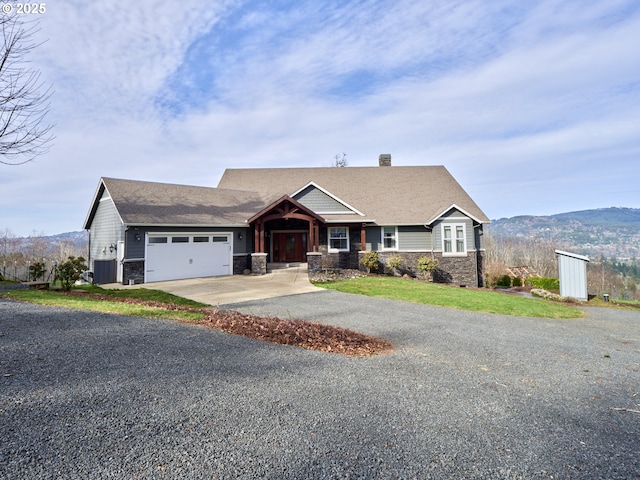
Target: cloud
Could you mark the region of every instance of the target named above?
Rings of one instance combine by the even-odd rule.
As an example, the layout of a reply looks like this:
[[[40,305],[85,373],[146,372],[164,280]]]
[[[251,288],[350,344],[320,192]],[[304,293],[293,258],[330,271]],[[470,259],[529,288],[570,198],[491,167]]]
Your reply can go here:
[[[634,178],[638,178],[640,74],[635,45],[640,44],[640,6],[631,1],[590,2],[548,0],[534,3],[503,1],[390,1],[328,2],[146,1],[126,5],[106,0],[96,5],[73,1],[49,5],[40,20],[41,38],[49,40],[37,49],[34,61],[55,89],[51,117],[56,124],[56,142],[49,155],[0,176],[0,201],[8,207],[0,216],[0,225],[29,233],[34,227],[52,233],[80,228],[100,175],[215,186],[225,167],[328,166],[336,153],[346,152],[350,165],[376,165],[378,153],[392,153],[394,164],[445,164],[491,217],[530,213],[532,208],[553,213],[573,208],[616,205],[639,207]],[[534,204],[503,200],[512,192],[535,199]]]

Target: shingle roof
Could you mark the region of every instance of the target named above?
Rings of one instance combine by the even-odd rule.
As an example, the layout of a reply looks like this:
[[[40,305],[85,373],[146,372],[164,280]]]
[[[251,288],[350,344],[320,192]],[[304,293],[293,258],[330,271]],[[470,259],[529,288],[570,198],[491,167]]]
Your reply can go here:
[[[102,178],[96,196],[99,197],[105,189],[111,197],[125,225],[172,225],[181,226],[246,225],[245,221],[264,206],[258,195],[253,192],[140,181],[109,178]],[[85,223],[85,229],[90,225],[94,211],[91,211]]]
[[[90,227],[99,200],[105,189],[111,197],[125,225],[200,226],[217,226],[247,225],[246,220],[285,195],[291,195],[312,182],[364,215],[322,215],[329,222],[374,222],[380,225],[405,225],[430,224],[454,205],[480,223],[488,223],[489,219],[443,166],[390,166],[384,167],[227,169],[216,188],[108,178],[102,178],[84,228]]]
[[[444,166],[385,166],[387,167],[294,168],[227,169],[218,184],[218,188],[231,189],[255,190],[265,203],[271,203],[285,194],[291,195],[310,182],[314,183],[363,213],[365,217],[353,217],[353,219],[371,220],[380,225],[428,224],[443,214],[454,205],[482,224],[490,220],[452,176]],[[335,219],[348,219],[337,215]],[[334,216],[324,216],[331,221]]]

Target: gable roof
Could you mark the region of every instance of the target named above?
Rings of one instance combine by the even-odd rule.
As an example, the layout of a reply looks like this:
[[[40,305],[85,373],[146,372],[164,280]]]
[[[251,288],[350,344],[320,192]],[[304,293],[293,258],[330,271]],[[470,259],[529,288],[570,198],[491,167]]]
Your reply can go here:
[[[125,225],[200,226],[247,226],[246,220],[264,207],[264,204],[255,192],[151,182],[106,178],[102,177],[84,225],[85,230],[90,228],[100,200],[105,193],[110,196],[122,220]]]
[[[309,183],[296,191],[291,196],[296,199],[305,198],[305,202],[310,197],[315,197],[316,201],[318,200],[318,195],[329,200],[330,206],[319,206],[320,210],[317,210],[317,213],[339,214],[342,215],[346,213],[359,215],[364,218],[364,214],[333,195],[314,182],[309,182]],[[323,203],[321,199],[319,203]],[[324,211],[325,208],[328,211]]]
[[[283,195],[292,195],[310,183],[317,185],[343,203],[361,212],[364,216],[323,215],[327,221],[374,221],[380,225],[404,225],[429,224],[455,206],[480,223],[489,223],[489,219],[452,176],[444,166],[387,166],[383,167],[264,168],[252,169],[226,169],[217,188],[255,191],[265,203],[272,203]]]
[[[324,222],[326,222],[324,218],[315,212],[309,209],[290,196],[284,195],[273,203],[265,207],[265,208],[248,219],[247,222],[250,223],[272,211],[277,209],[282,206],[288,209],[290,205],[296,210],[294,211],[287,210],[287,211],[278,213],[278,218],[296,218],[296,214],[300,212],[308,217],[312,217]],[[289,216],[289,212],[294,215]]]

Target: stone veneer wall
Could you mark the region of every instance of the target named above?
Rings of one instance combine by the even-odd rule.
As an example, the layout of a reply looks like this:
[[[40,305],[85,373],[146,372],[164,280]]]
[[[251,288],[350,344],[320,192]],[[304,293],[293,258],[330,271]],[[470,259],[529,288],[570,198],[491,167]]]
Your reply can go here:
[[[468,286],[473,287],[482,286],[482,277],[478,277],[478,268],[476,258],[476,252],[468,252],[467,256],[463,257],[453,256],[438,256],[438,267],[434,273],[434,282],[445,283]]]
[[[434,271],[433,278],[433,282],[474,287],[484,285],[483,272],[483,264],[484,256],[483,252],[479,252],[478,257],[476,252],[468,252],[468,256],[447,256],[443,257],[441,253],[434,253],[433,255],[438,261],[438,268]],[[403,261],[398,273],[402,275],[406,274],[416,278],[421,276],[417,269],[417,265],[418,259],[422,256],[431,256],[431,252],[403,252],[378,252],[380,261],[379,264],[378,272],[383,273],[386,262],[389,257],[396,256],[402,257]],[[358,262],[358,268],[363,271],[367,269],[363,265]],[[358,252],[359,260],[363,257],[366,252]],[[476,261],[477,257],[480,264]]]
[[[244,274],[244,271],[251,268],[251,254],[245,254],[241,255],[233,255],[233,274],[236,275]]]
[[[123,264],[123,285],[128,285],[132,279],[135,284],[144,283],[144,274],[145,264],[144,260],[137,260],[133,261],[125,261]]]
[[[322,266],[322,260],[324,256],[321,252],[307,252],[307,268],[308,272],[313,273],[317,273],[321,271],[323,267]]]
[[[251,270],[252,274],[257,275],[263,275],[267,273],[267,253],[252,253],[251,256]]]
[[[328,253],[328,249],[327,244],[328,242],[326,229],[322,229],[320,233],[320,245],[319,249],[322,254],[322,258],[319,262],[320,267],[327,269],[359,269],[359,250],[361,250],[360,237],[360,231],[359,227],[351,227],[349,232],[350,244],[350,251],[344,252]]]

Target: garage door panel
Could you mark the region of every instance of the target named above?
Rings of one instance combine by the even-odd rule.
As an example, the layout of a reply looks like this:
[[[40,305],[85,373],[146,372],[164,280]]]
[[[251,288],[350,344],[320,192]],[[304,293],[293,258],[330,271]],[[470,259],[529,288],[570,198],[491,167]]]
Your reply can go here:
[[[232,248],[229,235],[216,234],[217,241],[212,241],[211,235],[206,242],[204,234],[189,236],[189,241],[173,242],[170,235],[166,243],[152,242],[153,236],[147,244],[146,269],[146,282],[227,275],[231,274]],[[194,241],[194,237],[198,237],[199,241]],[[179,235],[180,238],[186,235]]]

